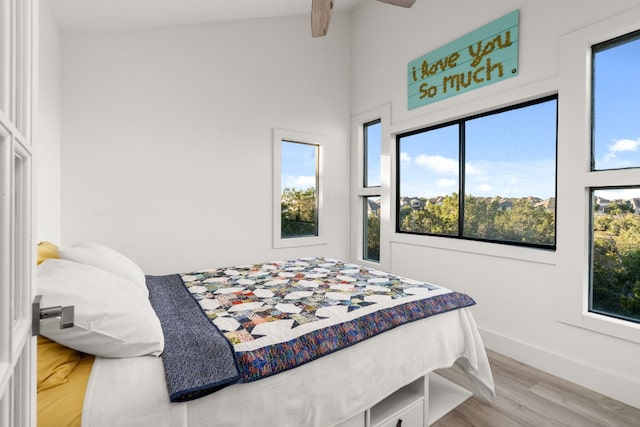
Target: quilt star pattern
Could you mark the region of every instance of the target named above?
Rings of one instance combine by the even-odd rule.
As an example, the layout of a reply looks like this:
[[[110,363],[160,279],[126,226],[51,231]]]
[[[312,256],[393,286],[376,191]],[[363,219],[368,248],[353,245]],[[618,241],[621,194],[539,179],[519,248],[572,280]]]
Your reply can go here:
[[[234,345],[267,337],[280,337],[303,325],[328,319],[336,320],[356,317],[347,314],[372,306],[381,307],[393,305],[399,301],[418,295],[436,294],[433,292],[441,287],[330,258],[302,258],[294,260],[279,261],[194,272],[182,275],[183,282],[210,319]]]

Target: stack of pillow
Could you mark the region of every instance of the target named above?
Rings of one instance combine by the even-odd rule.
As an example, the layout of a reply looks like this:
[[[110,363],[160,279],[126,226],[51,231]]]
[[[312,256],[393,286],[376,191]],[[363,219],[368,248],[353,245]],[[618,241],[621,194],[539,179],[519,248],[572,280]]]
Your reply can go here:
[[[164,349],[164,339],[160,323],[149,301],[144,272],[133,261],[111,248],[94,243],[80,243],[67,247],[60,247],[44,241],[38,248],[37,293],[42,295],[41,307],[74,305],[75,309],[75,327],[60,330],[60,322],[56,319],[41,320],[41,335],[66,347],[97,356],[113,358],[132,357],[148,355],[159,356]]]

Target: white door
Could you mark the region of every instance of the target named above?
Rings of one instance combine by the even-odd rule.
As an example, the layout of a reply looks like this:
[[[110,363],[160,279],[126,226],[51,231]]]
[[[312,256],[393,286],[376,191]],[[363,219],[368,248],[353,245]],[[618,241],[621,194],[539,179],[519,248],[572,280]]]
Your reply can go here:
[[[36,16],[37,0],[0,0],[0,426],[35,426],[35,345],[31,333],[31,305],[34,295],[35,262],[34,257],[35,248],[32,215],[32,109],[35,92],[33,88],[35,64]]]

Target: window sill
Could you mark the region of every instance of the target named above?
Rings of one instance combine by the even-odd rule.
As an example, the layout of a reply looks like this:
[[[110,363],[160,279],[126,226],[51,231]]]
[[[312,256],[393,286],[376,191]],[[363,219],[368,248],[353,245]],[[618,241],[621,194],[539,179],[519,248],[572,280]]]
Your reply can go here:
[[[327,244],[326,239],[318,236],[312,237],[300,237],[284,238],[274,238],[274,242],[273,245],[274,249],[287,248],[322,245]]]
[[[492,243],[442,237],[399,233],[393,233],[391,239],[391,243],[398,244],[406,244],[431,248],[495,257],[549,265],[556,265],[557,256],[555,251],[550,250]]]
[[[560,322],[569,325],[632,342],[640,344],[640,324],[639,324],[594,313],[588,312],[574,318],[573,316],[557,320]]]

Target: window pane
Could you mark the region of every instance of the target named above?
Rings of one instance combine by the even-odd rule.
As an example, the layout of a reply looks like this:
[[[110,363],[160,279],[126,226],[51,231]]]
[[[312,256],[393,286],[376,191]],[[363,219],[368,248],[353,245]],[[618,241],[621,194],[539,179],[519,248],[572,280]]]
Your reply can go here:
[[[459,148],[459,126],[456,124],[400,137],[398,142],[399,182],[399,204],[398,225],[399,231],[443,235],[458,235]]]
[[[281,237],[284,238],[318,236],[318,219],[317,215],[318,207],[318,146],[315,145],[282,140],[281,149]]]
[[[593,106],[592,117],[593,132],[592,139],[593,148],[592,159],[592,170],[598,170],[640,167],[640,122],[638,114],[640,110],[640,86],[638,82],[638,71],[640,67],[640,31],[624,38],[594,46],[593,51],[593,79],[592,102]]]
[[[465,124],[465,162],[464,237],[541,245],[555,245],[556,111],[557,100],[553,99],[544,102],[517,108],[469,120]]]
[[[364,187],[371,187],[380,186],[381,181],[380,174],[381,142],[381,124],[380,120],[364,124],[364,142],[365,162]]]
[[[380,261],[380,206],[381,200],[379,196],[372,196],[368,197],[364,197],[365,208],[364,211],[364,233],[363,258],[366,260],[378,262]]]
[[[640,186],[631,188],[603,189],[592,189],[592,242],[591,265],[590,311],[637,322],[640,322]]]

